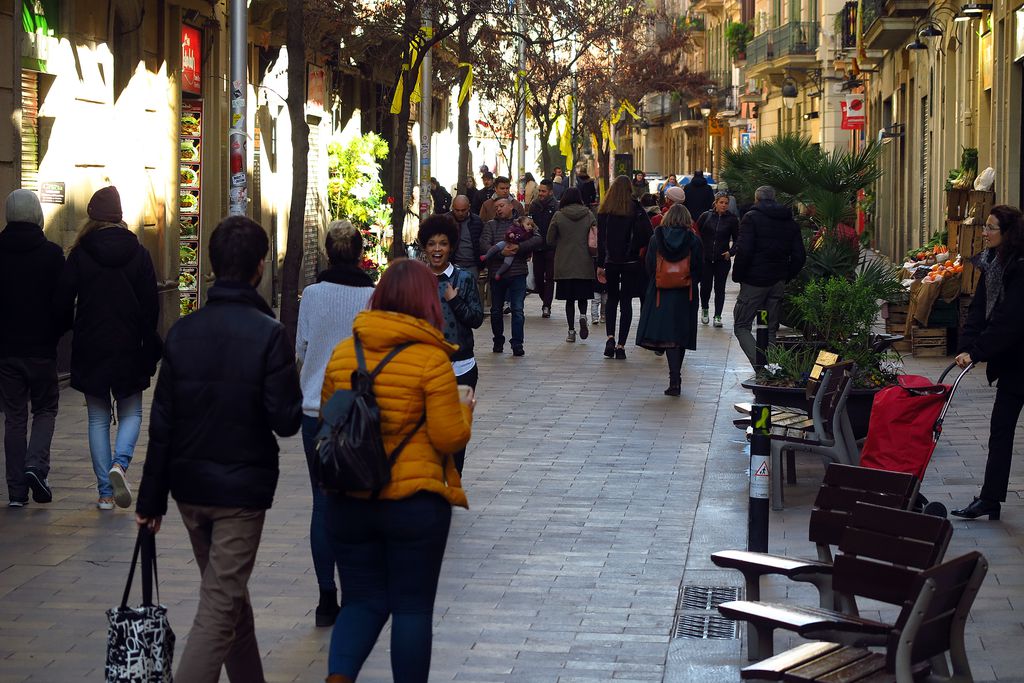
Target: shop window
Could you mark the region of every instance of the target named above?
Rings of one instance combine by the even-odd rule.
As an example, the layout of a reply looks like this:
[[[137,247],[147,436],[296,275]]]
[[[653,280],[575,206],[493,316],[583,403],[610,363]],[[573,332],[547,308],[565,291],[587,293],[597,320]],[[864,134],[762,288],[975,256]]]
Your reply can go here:
[[[38,190],[39,163],[41,158],[39,140],[39,77],[37,73],[23,70],[21,77],[22,112],[21,121],[21,186],[26,189]]]

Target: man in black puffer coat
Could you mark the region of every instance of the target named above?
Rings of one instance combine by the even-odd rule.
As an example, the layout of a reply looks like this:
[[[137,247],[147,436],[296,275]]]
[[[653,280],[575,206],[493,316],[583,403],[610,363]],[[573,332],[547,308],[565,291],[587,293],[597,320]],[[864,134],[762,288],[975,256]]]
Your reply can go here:
[[[27,503],[30,487],[36,502],[47,503],[53,499],[47,480],[50,466],[50,449],[58,407],[59,393],[56,363],[57,326],[53,312],[52,299],[64,265],[64,255],[59,246],[47,240],[43,232],[43,212],[35,192],[19,188],[6,199],[6,227],[0,234],[0,402],[4,415],[4,446],[9,507],[20,507]],[[31,439],[28,435],[30,402],[32,415]]]
[[[791,209],[775,202],[775,190],[770,186],[760,186],[755,192],[755,204],[741,219],[733,269],[733,280],[741,285],[734,312],[734,331],[741,347],[751,363],[755,364],[756,344],[752,331],[752,324],[758,310],[768,310],[770,336],[772,341],[780,325],[779,318],[780,306],[786,283],[798,274],[807,259],[800,228],[793,219]]]
[[[300,429],[302,397],[292,348],[285,330],[255,289],[261,278],[269,243],[264,229],[247,217],[233,216],[223,220],[211,236],[209,249],[216,281],[203,308],[177,322],[168,333],[152,408],[149,446],[137,503],[137,522],[156,531],[167,508],[168,491],[176,500],[202,574],[199,605],[188,643],[174,678],[182,681],[215,682],[226,659],[231,656],[233,680],[264,681],[247,587],[259,544],[266,510],[271,507],[279,473],[277,436],[292,436]]]
[[[688,184],[685,186],[686,198],[684,203],[690,212],[695,221],[706,212],[712,209],[714,202],[714,192],[701,171],[697,170]]]

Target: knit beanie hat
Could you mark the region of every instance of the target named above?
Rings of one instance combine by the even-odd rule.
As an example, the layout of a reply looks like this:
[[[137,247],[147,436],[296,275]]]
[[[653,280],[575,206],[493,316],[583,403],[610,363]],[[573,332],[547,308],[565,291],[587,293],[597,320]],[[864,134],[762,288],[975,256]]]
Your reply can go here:
[[[665,192],[665,198],[675,204],[681,204],[685,202],[686,196],[685,190],[681,187],[677,186],[671,186]]]
[[[40,202],[35,192],[25,189],[17,189],[10,193],[6,200],[6,219],[7,223],[17,222],[34,224],[43,227],[44,218]]]
[[[90,219],[97,221],[115,223],[121,222],[123,217],[120,196],[115,186],[107,186],[97,191],[90,200],[87,211]]]

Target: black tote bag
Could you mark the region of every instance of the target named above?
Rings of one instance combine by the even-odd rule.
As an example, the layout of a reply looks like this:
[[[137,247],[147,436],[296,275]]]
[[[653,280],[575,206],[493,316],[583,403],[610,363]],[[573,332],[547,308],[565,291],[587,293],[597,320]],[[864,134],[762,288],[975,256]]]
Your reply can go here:
[[[108,626],[105,678],[107,683],[173,683],[172,666],[175,637],[168,620],[166,608],[159,604],[159,589],[157,584],[157,603],[152,601],[153,585],[157,582],[155,535],[144,527],[140,527],[134,551],[130,570],[120,606],[107,610]],[[139,608],[130,608],[127,604],[140,553],[142,557],[142,585],[143,601]]]

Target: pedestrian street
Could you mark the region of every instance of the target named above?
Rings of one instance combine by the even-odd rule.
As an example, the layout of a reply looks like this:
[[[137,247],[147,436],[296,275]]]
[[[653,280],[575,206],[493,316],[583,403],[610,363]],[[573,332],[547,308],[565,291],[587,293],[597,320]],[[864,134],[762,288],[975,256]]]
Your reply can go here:
[[[731,303],[722,329],[701,326],[697,350],[685,356],[680,399],[662,395],[668,379],[664,359],[628,344],[626,361],[604,359],[602,331],[574,344],[566,343],[562,316],[541,319],[538,299],[527,298],[526,357],[489,353],[487,322],[476,334],[481,380],[464,481],[471,509],[455,509],[435,610],[431,680],[476,682],[737,681],[745,658],[741,639],[715,640],[672,639],[681,585],[742,586],[741,576],[715,568],[707,557],[714,550],[746,547],[747,463],[742,432],[733,428],[733,403],[750,399],[739,383],[751,373],[732,335]],[[0,683],[102,680],[107,610],[119,603],[136,533],[133,513],[97,511],[82,395],[64,389],[53,448],[53,503],[0,512]],[[268,681],[323,681],[330,631],[312,625],[317,593],[308,544],[310,489],[299,436],[281,441],[281,477],[249,587]],[[1009,496],[1000,523],[956,520],[950,557],[977,547],[992,565],[967,627],[968,655],[977,681],[1023,681],[1024,567],[1024,468],[1019,437]],[[975,372],[955,404],[923,490],[949,507],[975,492],[983,469],[991,391]],[[181,653],[198,601],[199,576],[185,532],[173,504],[157,538],[161,602],[167,606]],[[770,550],[813,557],[806,535],[807,516],[822,469],[818,460],[800,457],[798,486],[787,487],[786,510],[772,513]],[[358,680],[372,682],[390,681],[387,633],[383,634]],[[128,476],[136,486],[142,471],[151,392],[146,393],[143,434]],[[764,598],[815,598],[807,587],[770,583]],[[908,368],[936,378],[947,359],[910,360]]]

